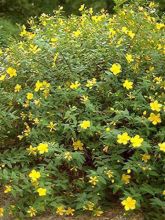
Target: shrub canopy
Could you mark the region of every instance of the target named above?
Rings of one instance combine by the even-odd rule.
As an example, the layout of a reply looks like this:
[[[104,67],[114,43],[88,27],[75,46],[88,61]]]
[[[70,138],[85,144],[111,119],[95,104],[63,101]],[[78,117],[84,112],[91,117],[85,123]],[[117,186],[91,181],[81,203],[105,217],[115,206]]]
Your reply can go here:
[[[59,215],[71,215],[75,212],[89,211],[98,216],[102,213],[101,209],[109,205],[115,196],[120,199],[126,211],[142,208],[142,209],[151,208],[160,215],[164,213],[164,196],[165,192],[164,183],[165,175],[164,171],[165,153],[164,130],[164,90],[165,86],[163,79],[165,66],[163,61],[165,50],[163,45],[164,25],[152,3],[143,7],[135,5],[126,5],[113,16],[111,16],[103,11],[94,15],[92,9],[86,9],[84,5],[79,9],[83,16],[71,16],[67,18],[61,14],[60,9],[51,17],[44,14],[39,18],[39,24],[33,18],[29,22],[31,27],[29,33],[23,25],[20,35],[20,41],[1,51],[0,96],[0,137],[1,153],[0,162],[1,166],[0,177],[4,192],[12,202],[3,210],[17,216],[32,216],[48,210]]]

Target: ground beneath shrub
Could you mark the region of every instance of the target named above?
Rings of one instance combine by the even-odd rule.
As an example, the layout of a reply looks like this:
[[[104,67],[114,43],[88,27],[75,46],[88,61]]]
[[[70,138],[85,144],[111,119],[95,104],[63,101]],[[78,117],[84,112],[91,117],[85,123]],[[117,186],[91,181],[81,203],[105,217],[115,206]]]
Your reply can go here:
[[[33,218],[33,220],[144,220],[144,219],[141,213],[135,214],[131,214],[126,216],[121,208],[117,208],[113,209],[110,209],[110,210],[106,212],[100,217],[93,217],[85,215],[81,216],[73,217],[61,217],[49,216],[45,216],[41,217]]]

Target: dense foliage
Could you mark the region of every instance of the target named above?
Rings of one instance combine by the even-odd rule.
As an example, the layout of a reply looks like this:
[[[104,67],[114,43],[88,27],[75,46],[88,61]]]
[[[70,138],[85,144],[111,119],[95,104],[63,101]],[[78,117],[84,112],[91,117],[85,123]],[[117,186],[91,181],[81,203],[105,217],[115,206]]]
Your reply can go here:
[[[30,32],[23,26],[20,35],[20,42],[15,42],[8,48],[0,50],[0,89],[1,93],[0,102],[0,154],[0,180],[7,202],[4,208],[1,203],[0,215],[10,214],[24,219],[25,216],[32,216],[49,211],[58,215],[72,215],[76,213],[89,212],[96,216],[101,215],[105,207],[111,205],[112,199],[116,197],[126,211],[137,210],[145,210],[146,215],[151,208],[155,212],[148,219],[164,219],[165,195],[164,183],[165,179],[164,164],[165,160],[164,123],[165,114],[164,101],[164,83],[163,79],[165,66],[163,61],[165,50],[163,43],[165,25],[162,18],[158,17],[154,2],[144,6],[126,5],[112,17],[103,11],[98,14],[94,14],[92,8],[88,9],[83,5],[79,9],[83,16],[73,15],[67,18],[61,14],[61,7],[52,17],[44,14],[39,18],[39,24],[33,19],[29,20]]]

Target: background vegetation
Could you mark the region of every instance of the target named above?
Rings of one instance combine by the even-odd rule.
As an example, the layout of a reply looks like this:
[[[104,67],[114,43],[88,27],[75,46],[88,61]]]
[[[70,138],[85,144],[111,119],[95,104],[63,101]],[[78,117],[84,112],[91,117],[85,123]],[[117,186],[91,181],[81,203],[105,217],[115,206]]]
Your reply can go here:
[[[115,0],[81,0],[83,1],[77,0],[23,0],[0,0],[0,45],[4,45],[5,46],[10,42],[11,38],[12,37],[16,37],[16,33],[18,32],[18,24],[25,24],[29,17],[33,16],[37,16],[41,14],[42,13],[48,13],[52,14],[53,10],[58,8],[59,5],[63,6],[64,10],[67,15],[74,14],[80,14],[78,10],[77,10],[81,4],[85,4],[88,7],[92,7],[96,13],[97,12],[103,8],[107,10],[108,12],[113,13],[113,7],[115,4]],[[160,11],[163,12],[165,8],[165,4],[164,0],[155,0],[155,2],[160,4]],[[121,2],[129,2],[126,0],[118,0]]]

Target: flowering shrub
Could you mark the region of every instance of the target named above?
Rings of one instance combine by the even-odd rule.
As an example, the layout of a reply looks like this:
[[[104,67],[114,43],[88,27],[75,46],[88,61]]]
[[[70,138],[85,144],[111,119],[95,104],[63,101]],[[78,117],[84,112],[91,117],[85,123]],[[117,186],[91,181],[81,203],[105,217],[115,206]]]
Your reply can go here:
[[[84,212],[88,212],[99,217],[103,212],[104,208],[112,202],[114,197],[118,198],[123,208],[127,211],[142,209],[146,210],[151,209],[158,213],[158,217],[163,216],[165,192],[164,182],[165,178],[164,167],[165,158],[164,125],[164,83],[163,78],[165,65],[163,61],[165,50],[163,43],[164,30],[165,26],[157,13],[153,3],[142,6],[127,4],[112,17],[104,11],[94,16],[92,8],[86,9],[83,4],[80,9],[82,16],[72,16],[68,18],[62,16],[61,9],[55,12],[54,16],[42,15],[38,23],[32,19],[28,22],[31,27],[30,32],[23,26],[20,35],[20,41],[1,51],[0,96],[0,136],[1,152],[0,163],[1,167],[0,174],[1,185],[5,195],[9,200],[8,206],[0,207],[0,215],[8,214],[23,217],[32,217],[43,212],[49,211],[61,216]]]

